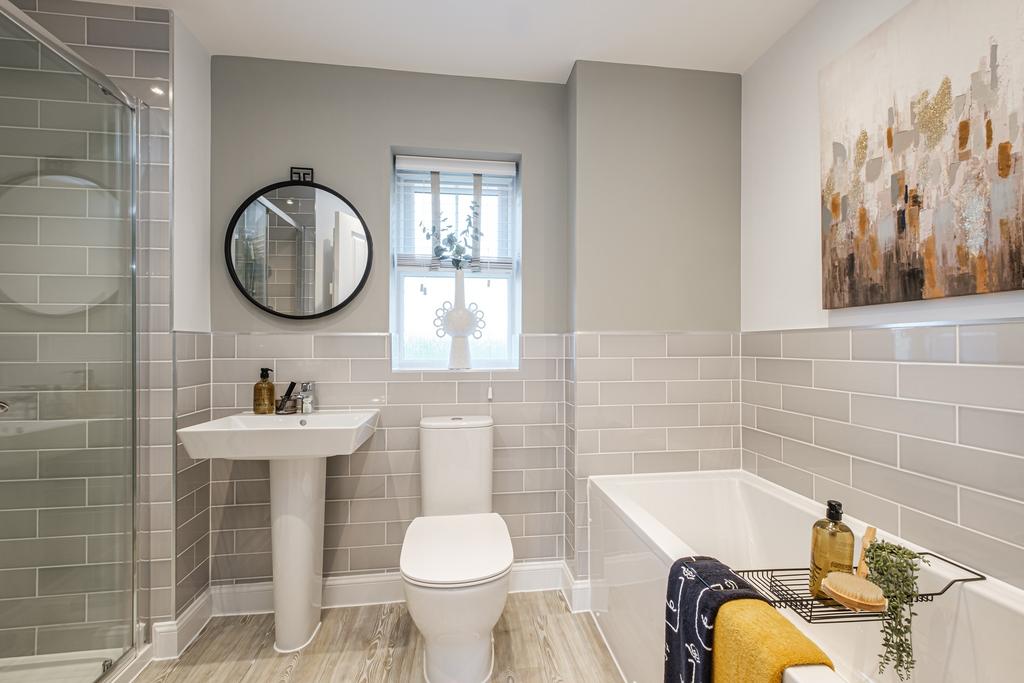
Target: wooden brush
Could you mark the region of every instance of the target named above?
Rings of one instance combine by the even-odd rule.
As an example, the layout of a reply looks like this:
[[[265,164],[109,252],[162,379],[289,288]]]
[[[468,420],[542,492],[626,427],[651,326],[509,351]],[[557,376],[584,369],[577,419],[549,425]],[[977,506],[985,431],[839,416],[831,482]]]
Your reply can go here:
[[[856,573],[838,572],[830,572],[821,583],[821,591],[848,609],[859,612],[884,612],[888,604],[881,589],[866,578],[868,571],[866,556],[867,549],[875,539],[876,527],[868,527],[863,537],[860,556]]]

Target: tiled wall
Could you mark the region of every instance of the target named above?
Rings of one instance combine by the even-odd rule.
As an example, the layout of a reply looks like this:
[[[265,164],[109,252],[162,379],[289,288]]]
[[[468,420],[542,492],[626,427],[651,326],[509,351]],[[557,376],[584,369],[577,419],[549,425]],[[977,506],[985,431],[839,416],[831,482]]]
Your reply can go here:
[[[577,333],[567,340],[566,498],[567,530],[566,557],[575,576],[584,578],[588,572],[588,539],[586,478],[594,475],[738,468],[741,460],[740,437],[739,334],[727,333],[655,333],[649,334]]]
[[[112,77],[122,89],[155,107],[167,107],[169,100],[171,31],[169,10],[73,0],[13,0],[14,4],[24,10],[27,14],[59,39],[71,47],[100,71]],[[151,92],[154,85],[162,88],[162,95]]]
[[[1024,582],[1024,323],[1005,324],[751,333],[742,335],[743,467],[816,500],[841,499],[849,514],[1021,587]]]
[[[0,324],[3,333],[4,386],[20,385],[13,373],[24,372],[22,385],[38,390],[37,413],[19,419],[68,419],[55,428],[36,433],[38,440],[20,455],[4,452],[5,465],[37,463],[37,469],[18,472],[19,488],[32,489],[31,501],[86,506],[3,512],[3,532],[21,536],[12,516],[36,515],[39,524],[29,537],[4,542],[5,566],[21,568],[1,579],[0,624],[20,627],[0,637],[0,657],[122,645],[126,636],[129,600],[120,589],[131,585],[130,566],[113,559],[131,556],[121,524],[131,517],[110,512],[123,508],[129,489],[120,472],[131,471],[103,435],[111,428],[123,432],[125,377],[120,359],[128,356],[127,340],[116,332],[124,328],[129,300],[116,278],[128,275],[125,223],[110,219],[126,207],[127,193],[82,189],[64,181],[67,176],[89,180],[99,189],[126,185],[125,167],[114,161],[118,107],[49,52],[4,21],[0,31],[0,185],[0,258],[5,280]],[[125,89],[143,95],[156,106],[148,114],[147,164],[140,212],[139,295],[142,330],[160,332],[168,330],[168,113],[150,86],[169,91],[169,14],[165,11],[58,0],[15,0],[31,16],[114,76]],[[139,395],[143,418],[139,436],[146,445],[170,437],[170,376],[143,363],[142,386],[156,391]],[[140,490],[144,500],[170,498],[169,478],[160,479],[160,465],[143,456]],[[143,558],[171,552],[167,539],[144,532],[139,539]],[[141,566],[140,615],[152,614],[150,563]],[[170,352],[169,341],[143,337],[140,353],[146,359]],[[140,529],[161,515],[144,509],[139,519]],[[17,499],[7,490],[0,507],[9,508]],[[25,362],[21,370],[5,364],[9,361]],[[33,288],[19,287],[30,280],[39,280]],[[37,574],[31,586],[26,572]]]
[[[179,615],[209,583],[210,487],[210,461],[190,459],[179,439],[175,438],[175,560],[174,571],[175,593],[175,614]],[[211,335],[207,333],[174,332],[175,430],[211,420]]]
[[[214,418],[252,408],[252,384],[258,379],[260,367],[272,367],[279,394],[290,381],[315,380],[319,408],[376,407],[382,411],[378,430],[368,443],[351,456],[335,456],[328,461],[325,549],[325,573],[333,575],[397,570],[404,530],[420,509],[418,422],[427,415],[490,414],[495,420],[494,508],[508,523],[517,560],[557,559],[563,557],[564,401],[563,335],[524,335],[520,370],[460,373],[391,373],[388,335],[213,334],[212,388]],[[211,475],[211,576],[213,584],[270,579],[271,573],[268,463],[264,462],[213,460]],[[487,401],[487,387],[493,388],[493,401]]]

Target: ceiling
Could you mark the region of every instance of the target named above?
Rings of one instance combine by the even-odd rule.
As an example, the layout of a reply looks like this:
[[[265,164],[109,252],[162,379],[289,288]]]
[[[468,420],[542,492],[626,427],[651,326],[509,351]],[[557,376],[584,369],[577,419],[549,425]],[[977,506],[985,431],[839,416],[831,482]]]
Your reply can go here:
[[[213,55],[233,55],[471,76],[564,83],[576,59],[742,73],[815,4],[817,0],[149,0],[144,4],[170,7]]]

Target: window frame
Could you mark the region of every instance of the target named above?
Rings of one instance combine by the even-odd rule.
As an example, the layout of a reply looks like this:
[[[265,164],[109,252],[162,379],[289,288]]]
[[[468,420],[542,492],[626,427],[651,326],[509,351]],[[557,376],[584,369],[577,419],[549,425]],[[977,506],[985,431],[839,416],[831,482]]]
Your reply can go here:
[[[411,229],[414,240],[419,234],[419,225],[404,226],[401,221],[415,221],[415,191],[407,196],[400,189],[400,174],[404,172],[393,165],[392,184],[390,257],[390,270],[391,370],[399,372],[449,372],[447,354],[440,358],[429,360],[406,358],[404,345],[406,301],[404,295],[406,277],[418,277],[455,278],[455,269],[449,264],[431,267],[402,261],[400,251]],[[472,355],[472,368],[463,372],[498,370],[518,370],[520,366],[520,341],[522,320],[522,217],[520,170],[517,161],[508,196],[508,221],[499,221],[499,228],[507,229],[509,255],[498,258],[510,260],[509,265],[488,270],[485,256],[480,270],[471,267],[464,270],[465,279],[480,279],[503,280],[507,281],[508,307],[502,314],[508,317],[506,345],[509,354],[504,358],[482,359]],[[465,192],[445,192],[444,176],[453,174],[440,168],[441,194],[465,194]],[[465,159],[441,160],[471,165],[475,163],[484,165],[490,162]],[[461,170],[453,173],[464,177],[467,173]],[[495,315],[493,311],[484,310],[485,315]],[[421,173],[425,171],[415,170],[408,173]],[[453,227],[460,227],[452,220]],[[481,174],[486,178],[486,171]]]

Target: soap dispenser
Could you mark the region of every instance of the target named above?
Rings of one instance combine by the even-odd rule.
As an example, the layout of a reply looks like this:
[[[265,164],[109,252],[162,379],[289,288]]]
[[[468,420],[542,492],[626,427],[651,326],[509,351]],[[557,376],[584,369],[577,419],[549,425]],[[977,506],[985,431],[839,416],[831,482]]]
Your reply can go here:
[[[818,521],[812,526],[809,592],[815,598],[827,598],[821,590],[822,580],[831,572],[842,572],[853,573],[854,535],[848,526],[842,522],[843,514],[842,502],[828,499],[826,517]]]
[[[274,394],[275,392],[274,385],[269,379],[272,369],[268,368],[261,368],[260,379],[254,386],[253,391],[253,412],[259,415],[274,414],[275,410]]]

